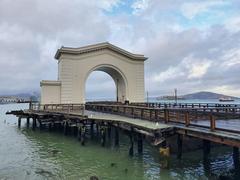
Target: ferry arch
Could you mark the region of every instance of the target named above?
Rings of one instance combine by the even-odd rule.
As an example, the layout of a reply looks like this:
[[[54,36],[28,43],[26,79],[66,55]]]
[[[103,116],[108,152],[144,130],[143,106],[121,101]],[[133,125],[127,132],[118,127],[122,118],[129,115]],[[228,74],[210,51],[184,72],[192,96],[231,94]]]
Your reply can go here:
[[[41,81],[40,85],[41,87],[41,104],[60,104],[85,103],[85,89],[86,81],[91,72],[96,71],[102,71],[110,75],[114,81],[116,86],[116,101],[123,102],[127,101],[132,102],[144,102],[144,62],[147,58],[142,55],[131,53],[107,42],[101,43],[78,48],[62,47],[58,49],[55,55],[55,58],[58,62],[58,80],[54,81],[46,80]]]

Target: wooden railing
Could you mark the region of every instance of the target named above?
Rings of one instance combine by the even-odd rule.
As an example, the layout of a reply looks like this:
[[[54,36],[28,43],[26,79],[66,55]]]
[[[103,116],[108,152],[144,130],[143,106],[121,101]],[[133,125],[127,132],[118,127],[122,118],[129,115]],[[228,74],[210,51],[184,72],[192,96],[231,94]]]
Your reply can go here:
[[[152,107],[157,108],[209,108],[226,107],[239,107],[240,109],[240,104],[228,104],[212,103],[158,103],[160,102],[147,103],[143,102],[145,103],[131,103],[131,105],[136,106]]]
[[[135,106],[127,105],[103,104],[99,104],[87,103],[85,106],[86,110],[96,111],[101,112],[121,115],[130,117],[135,118],[143,119],[151,121],[159,122],[183,124],[188,127],[189,125],[194,126],[205,127],[210,128],[213,132],[213,130],[218,129],[229,131],[230,130],[223,127],[216,127],[216,121],[222,119],[240,119],[240,107],[223,107],[193,108],[157,108],[153,107]]]
[[[216,122],[217,120],[238,119],[240,120],[240,105],[220,105],[220,104],[213,106],[213,104],[203,105],[197,106],[193,104],[189,105],[181,106],[163,105],[158,104],[158,106],[154,105],[149,106],[149,104],[135,104],[125,105],[120,103],[110,102],[103,104],[103,102],[99,103],[92,103],[80,104],[48,104],[42,105],[38,103],[30,103],[29,109],[33,110],[37,110],[57,112],[65,112],[69,113],[72,112],[76,112],[84,114],[84,109],[88,110],[101,112],[105,113],[116,114],[129,117],[143,119],[156,122],[174,123],[179,124],[183,124],[187,127],[191,125],[192,126],[206,127],[211,129],[212,131],[216,129],[227,130],[223,127],[217,127]]]
[[[211,103],[174,103],[152,102],[146,103],[148,102],[144,102],[130,103],[130,104],[127,102],[123,103],[114,101],[98,101],[94,102],[94,101],[92,102],[87,102],[87,104],[96,104],[113,105],[123,105],[138,106],[142,107],[159,108],[206,108],[218,108],[225,107],[229,108],[231,107],[236,108],[240,108],[240,104],[229,104]]]
[[[63,112],[81,112],[79,113],[84,114],[85,106],[84,104],[46,104],[42,105],[38,103],[31,103],[29,107],[30,110],[39,110],[46,111]]]

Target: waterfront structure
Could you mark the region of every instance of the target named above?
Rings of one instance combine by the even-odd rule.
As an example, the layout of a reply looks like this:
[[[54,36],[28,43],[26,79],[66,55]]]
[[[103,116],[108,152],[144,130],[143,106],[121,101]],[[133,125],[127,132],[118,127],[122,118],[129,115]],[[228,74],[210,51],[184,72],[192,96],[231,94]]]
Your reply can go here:
[[[211,144],[217,143],[233,147],[233,161],[236,172],[239,172],[240,165],[239,158],[240,137],[239,132],[239,127],[236,123],[236,120],[239,120],[240,110],[239,104],[186,104],[180,104],[172,103],[167,104],[157,103],[133,103],[126,105],[114,102],[89,102],[85,104],[55,104],[41,105],[38,103],[30,103],[29,110],[24,110],[7,112],[7,114],[15,114],[18,118],[18,126],[21,127],[21,118],[27,118],[27,128],[30,124],[30,118],[32,118],[32,127],[34,131],[38,125],[40,129],[47,128],[51,131],[55,129],[61,130],[65,135],[72,134],[77,136],[82,145],[86,145],[86,138],[97,136],[101,141],[101,145],[105,146],[107,140],[111,143],[111,136],[114,135],[114,145],[119,147],[119,130],[121,130],[129,136],[129,155],[134,156],[134,141],[137,141],[138,154],[142,154],[143,150],[143,141],[144,139],[154,146],[159,148],[160,156],[169,156],[170,149],[174,143],[172,137],[177,137],[176,141],[177,149],[177,158],[181,159],[184,146],[188,142],[188,138],[202,140],[203,156],[203,161],[204,169],[209,169],[210,165],[209,157],[210,157]]]
[[[58,81],[41,81],[40,85],[41,87],[41,104],[58,104],[81,103],[85,103],[85,87],[86,81],[91,72],[96,71],[102,71],[110,75],[114,80],[116,87],[116,95],[118,103],[127,101],[134,102],[144,102],[144,62],[147,58],[144,55],[134,54],[113,45],[107,42],[78,48],[62,47],[57,50],[55,57],[58,61]]]

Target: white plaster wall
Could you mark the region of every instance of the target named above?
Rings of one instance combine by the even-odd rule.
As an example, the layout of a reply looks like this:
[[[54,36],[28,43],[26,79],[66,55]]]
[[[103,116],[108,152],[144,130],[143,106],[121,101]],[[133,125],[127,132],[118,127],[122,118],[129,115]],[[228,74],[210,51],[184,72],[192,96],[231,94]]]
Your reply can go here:
[[[41,104],[60,104],[61,102],[60,97],[61,91],[61,87],[60,82],[56,81],[50,81],[53,83],[47,83],[41,82]]]
[[[144,102],[144,61],[134,61],[122,55],[117,54],[108,49],[84,54],[80,55],[62,54],[60,58],[59,77],[59,81],[61,81],[61,103],[81,103],[85,102],[85,82],[87,78],[91,72],[91,70],[95,70],[95,67],[100,67],[106,66],[115,69],[120,72],[124,76],[126,84],[126,99],[132,102]],[[119,90],[121,91],[122,85]]]

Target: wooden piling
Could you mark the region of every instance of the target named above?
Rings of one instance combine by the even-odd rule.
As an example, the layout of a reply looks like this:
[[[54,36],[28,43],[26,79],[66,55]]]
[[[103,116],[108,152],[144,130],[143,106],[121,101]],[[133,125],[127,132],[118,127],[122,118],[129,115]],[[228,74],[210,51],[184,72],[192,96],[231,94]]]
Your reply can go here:
[[[69,126],[68,128],[68,122],[66,121],[64,121],[63,127],[63,131],[64,135],[68,135],[68,130]]]
[[[73,135],[76,137],[78,134],[78,127],[77,126],[73,126]]]
[[[27,128],[29,128],[30,118],[31,117],[27,117]]]
[[[203,154],[204,158],[208,158],[210,153],[211,148],[211,144],[209,140],[203,140]]]
[[[210,166],[210,160],[209,155],[210,157],[211,144],[209,140],[203,140],[203,163],[204,171],[206,176],[209,176],[211,167]]]
[[[77,138],[80,142],[81,140],[81,126],[78,126],[78,133]]]
[[[32,129],[35,130],[36,128],[36,117],[33,117]]]
[[[85,145],[85,140],[86,130],[86,126],[84,125],[82,126],[81,135],[81,145],[85,146],[83,145]]]
[[[134,140],[133,140],[133,131],[132,130],[129,132],[129,139],[130,139],[130,148],[129,148],[129,154],[130,156],[133,156],[134,153]],[[132,129],[132,128],[131,128]]]
[[[96,133],[98,137],[99,135],[99,125],[96,121]]]
[[[115,128],[115,146],[119,146],[119,129],[117,125]]]
[[[92,121],[90,125],[91,140],[92,139],[94,138],[94,121]]]
[[[102,126],[101,129],[101,144],[104,148],[105,145],[106,137],[106,127]]]
[[[138,133],[138,153],[141,154],[142,154],[143,150],[143,139],[142,134]]]
[[[52,124],[51,122],[48,124],[49,128],[50,133],[52,130]]]
[[[18,128],[22,127],[21,126],[21,117],[18,117]]]
[[[177,153],[177,158],[180,159],[182,158],[182,150],[183,136],[179,134],[177,136],[177,148],[178,146]]]
[[[111,139],[111,135],[112,127],[110,123],[108,123],[108,131],[107,129],[108,135],[108,139]]]
[[[234,166],[235,170],[239,171],[240,167],[239,156],[239,148],[237,147],[233,147],[233,158]]]
[[[41,131],[43,129],[43,125],[40,119],[39,122],[39,127]]]

